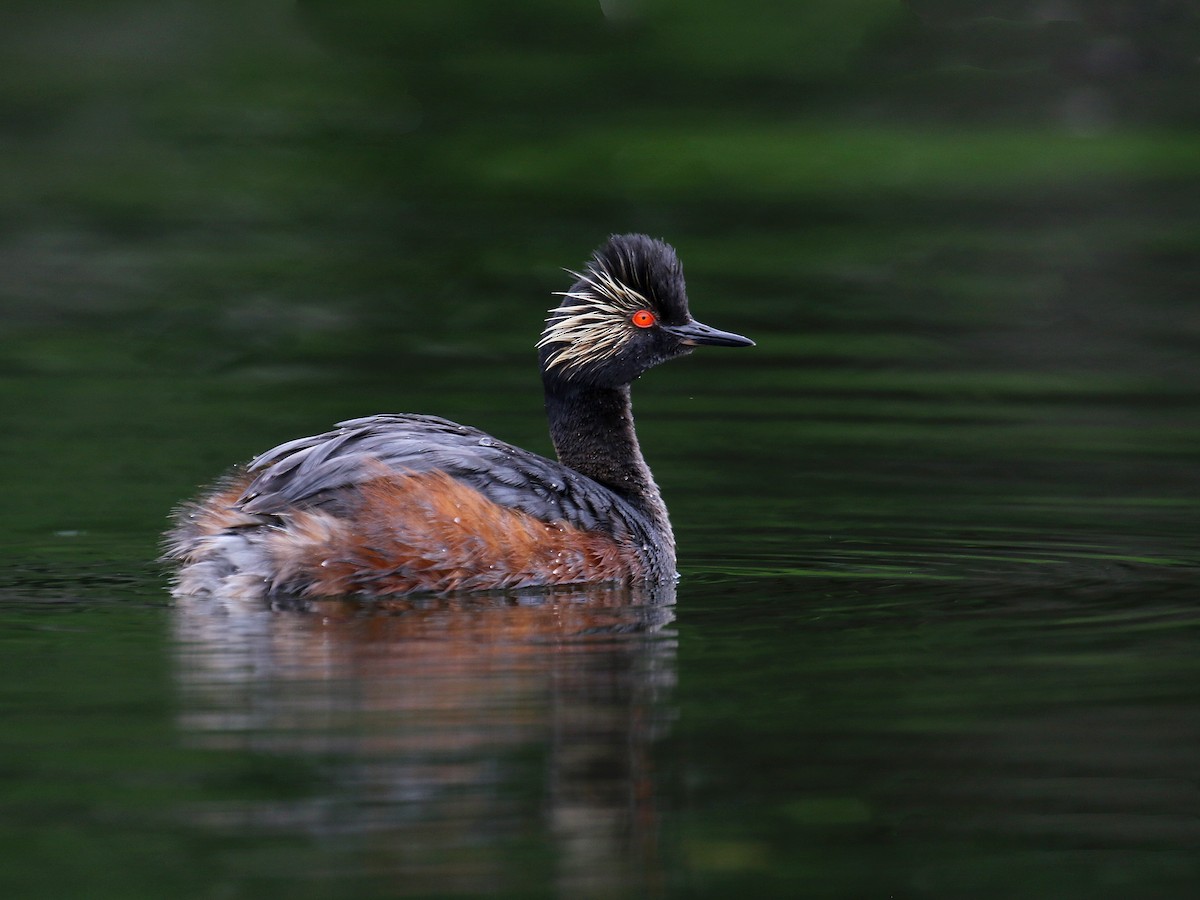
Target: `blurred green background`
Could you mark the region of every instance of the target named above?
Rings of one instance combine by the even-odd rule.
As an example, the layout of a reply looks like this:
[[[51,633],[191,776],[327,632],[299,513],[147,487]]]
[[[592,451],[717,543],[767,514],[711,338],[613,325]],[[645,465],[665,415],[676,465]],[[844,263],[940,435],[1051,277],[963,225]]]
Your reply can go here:
[[[1191,3],[996,2],[970,5],[876,1],[738,4],[654,1],[411,4],[311,2],[7,4],[0,65],[0,319],[7,471],[16,474],[36,457],[54,476],[11,479],[8,529],[36,539],[58,530],[144,531],[153,513],[232,460],[326,419],[383,409],[442,409],[497,428],[495,403],[471,403],[480,360],[525,361],[550,291],[611,231],[646,230],[680,247],[698,312],[724,326],[768,336],[757,359],[789,360],[782,376],[798,389],[835,390],[882,369],[982,398],[1037,389],[1168,394],[1194,390],[1200,315],[1193,300],[1200,182],[1195,81],[1199,14]],[[520,421],[539,403],[533,374],[508,393],[530,395]],[[458,383],[466,397],[427,400],[432,384]],[[539,441],[541,424],[508,437]]]

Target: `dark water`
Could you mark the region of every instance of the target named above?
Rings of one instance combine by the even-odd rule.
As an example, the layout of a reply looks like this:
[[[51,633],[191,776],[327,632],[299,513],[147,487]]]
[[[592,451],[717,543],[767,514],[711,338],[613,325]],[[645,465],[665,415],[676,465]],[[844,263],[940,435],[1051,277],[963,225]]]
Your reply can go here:
[[[977,19],[919,3],[806,4],[789,14],[712,6],[523,4],[503,16],[478,6],[424,14],[386,4],[130,4],[76,4],[64,15],[17,3],[1,36],[0,457],[6,473],[0,586],[0,893],[7,897],[762,896],[879,897],[1194,897],[1200,884],[1200,305],[1200,149],[1195,116],[1193,15],[1188,8],[1001,4]],[[611,230],[662,234],[680,249],[698,318],[756,338],[753,351],[707,351],[649,374],[634,390],[640,434],[677,526],[682,578],[670,597],[618,588],[283,609],[170,600],[154,555],[168,509],[232,462],[344,418],[381,411],[437,412],[547,453],[532,346],[551,293]]]

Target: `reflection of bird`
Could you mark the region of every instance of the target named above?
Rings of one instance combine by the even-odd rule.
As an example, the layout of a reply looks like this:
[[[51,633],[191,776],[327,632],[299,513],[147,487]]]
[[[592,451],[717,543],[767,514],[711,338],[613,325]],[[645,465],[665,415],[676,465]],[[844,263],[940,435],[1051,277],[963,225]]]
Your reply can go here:
[[[286,443],[256,458],[199,501],[180,509],[167,540],[166,558],[179,564],[176,593],[288,594],[314,596],[498,589],[609,580],[660,579],[674,576],[674,541],[666,509],[636,439],[630,405],[630,383],[654,365],[687,353],[697,345],[750,346],[753,341],[697,323],[689,313],[681,267],[671,246],[641,235],[614,236],[600,249],[550,316],[538,345],[550,428],[558,463],[440,418],[418,415],[381,415],[344,422],[335,431]]]
[[[370,860],[370,879],[403,896],[479,895],[654,896],[666,878],[660,815],[664,767],[655,764],[655,751],[676,716],[677,639],[672,622],[675,583],[586,584],[527,593],[518,599],[500,592],[372,598],[262,598],[220,596],[178,597],[172,612],[180,737],[211,752],[261,753],[310,775],[303,790],[208,798],[187,808],[189,822],[225,833],[232,823],[270,823],[273,835],[353,837],[330,852]],[[515,843],[550,847],[544,864],[528,866],[527,855],[511,853]]]

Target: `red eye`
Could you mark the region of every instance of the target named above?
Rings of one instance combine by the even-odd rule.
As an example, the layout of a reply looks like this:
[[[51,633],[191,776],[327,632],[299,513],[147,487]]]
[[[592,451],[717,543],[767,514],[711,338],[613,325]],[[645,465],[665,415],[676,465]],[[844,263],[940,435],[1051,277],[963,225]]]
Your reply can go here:
[[[632,323],[639,328],[648,328],[652,326],[656,323],[656,316],[650,311],[646,309],[641,309],[634,313],[631,318]]]

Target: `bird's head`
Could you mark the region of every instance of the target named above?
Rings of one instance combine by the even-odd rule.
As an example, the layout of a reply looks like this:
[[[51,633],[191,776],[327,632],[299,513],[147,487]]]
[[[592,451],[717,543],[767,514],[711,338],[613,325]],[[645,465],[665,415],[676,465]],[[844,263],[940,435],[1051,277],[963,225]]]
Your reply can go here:
[[[694,320],[689,311],[682,267],[672,246],[641,234],[615,235],[596,251],[582,273],[570,272],[577,279],[558,306],[551,310],[538,346],[544,381],[594,387],[617,387],[626,385],[657,364],[691,352],[697,345],[751,346],[754,342],[743,336],[711,328]]]

